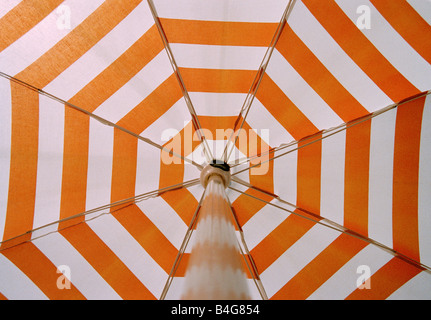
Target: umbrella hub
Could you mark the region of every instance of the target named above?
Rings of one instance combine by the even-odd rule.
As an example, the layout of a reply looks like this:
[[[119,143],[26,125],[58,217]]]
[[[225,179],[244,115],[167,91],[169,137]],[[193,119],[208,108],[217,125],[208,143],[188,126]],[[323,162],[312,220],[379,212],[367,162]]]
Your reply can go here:
[[[231,180],[230,166],[225,162],[218,160],[214,160],[209,164],[201,171],[200,180],[205,189],[207,185],[210,178],[210,177],[214,176],[218,176],[222,180],[225,187],[226,189],[229,185]]]

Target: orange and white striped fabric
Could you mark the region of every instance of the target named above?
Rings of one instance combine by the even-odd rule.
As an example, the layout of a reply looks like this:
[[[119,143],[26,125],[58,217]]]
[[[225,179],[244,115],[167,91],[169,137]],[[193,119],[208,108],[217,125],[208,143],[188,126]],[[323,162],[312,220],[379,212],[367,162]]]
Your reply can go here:
[[[93,0],[0,0],[0,299],[180,299],[187,285],[185,274],[197,232],[192,233],[188,246],[182,246],[205,189],[199,183],[200,170],[209,162],[205,154],[221,160],[229,134],[217,140],[218,132],[244,128],[246,143],[237,142],[229,160],[233,180],[225,192],[239,226],[235,228],[246,263],[247,287],[250,299],[431,299],[431,95],[431,2],[420,0]],[[205,134],[205,141],[187,139],[195,134],[199,126]],[[258,174],[251,169],[259,164],[266,169]],[[165,158],[178,160],[166,164]]]

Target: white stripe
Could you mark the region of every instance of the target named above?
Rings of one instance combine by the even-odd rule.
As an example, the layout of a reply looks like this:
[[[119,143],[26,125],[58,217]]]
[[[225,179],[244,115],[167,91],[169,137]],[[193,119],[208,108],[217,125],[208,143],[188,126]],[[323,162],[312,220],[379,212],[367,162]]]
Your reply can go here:
[[[268,297],[272,297],[276,293],[290,280],[308,264],[341,234],[337,231],[331,230],[325,227],[317,225],[312,228],[300,239],[286,251],[270,266],[261,274],[261,279],[267,293]]]
[[[60,216],[60,210],[63,168],[64,130],[64,105],[44,96],[39,95],[39,128],[37,174],[35,203],[33,229],[58,220]]]
[[[210,149],[212,155],[217,159],[223,159],[223,154],[226,144],[227,143],[223,140],[215,140],[216,137],[211,137],[211,140],[208,140],[209,149]],[[242,153],[235,147],[234,151],[231,154],[227,161],[229,163],[233,162],[233,161],[238,158],[246,156]],[[244,139],[239,140],[239,144],[243,146],[248,146],[247,144],[248,142],[248,138],[247,140],[243,138]]]
[[[175,59],[179,67],[211,69],[224,69],[247,70],[258,70],[267,48],[265,47],[251,47],[229,46],[204,45],[182,44],[174,44],[170,44]]]
[[[71,98],[95,78],[136,42],[154,23],[154,21],[149,10],[146,2],[142,2],[124,19],[104,37],[48,85],[46,86],[44,90],[59,97],[67,101]],[[84,108],[86,106],[79,106]]]
[[[0,8],[0,18],[1,18],[5,15],[21,2],[23,0],[2,0],[2,2]]]
[[[368,223],[369,237],[392,248],[392,217],[393,171],[394,151],[395,129],[397,110],[391,110],[372,119],[371,124],[370,153],[369,172],[368,217]]]
[[[195,162],[196,163],[204,167],[207,163],[207,161],[204,149],[204,145],[201,143],[195,148],[193,152],[186,156],[185,158]],[[184,181],[197,178],[199,174],[197,176],[196,171],[197,167],[193,166],[190,162],[185,162],[184,170]],[[214,141],[207,141],[210,148],[208,149],[212,150],[211,146],[213,142]]]
[[[267,0],[263,2],[259,0],[207,0],[203,2],[199,0],[178,0],[174,1],[166,0],[155,0],[154,2],[158,17],[178,19],[207,20],[223,21],[266,22],[279,22],[287,4],[286,1],[278,0]]]
[[[160,165],[160,157],[161,151],[158,149],[138,139],[137,154],[136,179],[135,186],[135,195],[143,194],[143,193],[159,189]]]
[[[0,254],[0,291],[7,299],[12,300],[47,300],[48,298],[28,277],[2,254]]]
[[[247,94],[237,93],[221,93],[199,92],[189,92],[190,98],[198,115],[207,116],[238,116]]]
[[[245,182],[250,183],[250,170],[246,170],[238,174],[236,174],[235,173],[246,168],[248,164],[244,165],[241,165],[231,168],[231,174],[235,174],[236,179],[237,178],[238,178]],[[236,198],[240,196],[241,194],[230,189],[226,189],[227,194],[229,199],[232,204],[235,202]],[[231,180],[231,186],[244,192],[248,189],[241,184],[236,183],[235,181]]]
[[[426,272],[421,272],[406,283],[397,290],[386,299],[388,300],[431,300],[431,275]]]
[[[330,128],[344,122],[326,103],[308,84],[284,58],[277,50],[274,51],[267,69],[267,73],[270,77],[284,93],[296,106],[317,128],[322,129]]]
[[[331,220],[342,225],[344,220],[344,175],[345,159],[346,131],[342,131],[332,136],[322,140],[322,151],[321,174],[321,199],[320,206],[321,216]]]
[[[423,114],[421,132],[421,142],[420,149],[419,170],[418,211],[418,219],[420,254],[420,261],[426,265],[431,266],[431,238],[429,234],[431,229],[431,217],[430,213],[431,203],[431,169],[430,165],[431,161],[431,97],[427,96]]]
[[[298,152],[296,151],[283,156],[279,158],[274,161],[274,191],[280,198],[293,204],[296,204],[297,196],[297,172]],[[281,152],[283,152],[290,149],[286,149]]]
[[[154,296],[159,297],[163,289],[167,275],[165,272],[142,247],[112,215],[106,215],[87,223],[97,235],[115,254],[127,267],[144,285]]]
[[[202,185],[201,184],[197,184],[195,185],[187,188],[187,189],[195,198],[197,202],[199,202],[201,198],[204,191],[204,189]],[[195,167],[193,166],[195,174],[191,177],[189,178],[188,179],[186,175],[187,167],[193,167],[189,165],[186,165],[185,168],[185,176],[184,181],[195,179],[200,175],[200,171]]]
[[[172,107],[161,116],[147,127],[141,134],[142,136],[147,138],[160,145],[166,144],[170,139],[170,133],[180,132],[189,121],[191,121],[191,117],[186,104],[184,98],[180,98]],[[190,131],[189,137],[184,137],[185,141],[181,141],[181,143],[191,143],[193,136]],[[177,149],[179,150],[174,150],[177,154],[181,154],[181,150]],[[207,139],[211,139],[208,136]]]
[[[250,251],[252,250],[264,239],[282,223],[290,214],[287,212],[276,208],[270,205],[266,205],[254,215],[244,224],[242,228],[244,233],[245,240]],[[278,201],[274,200],[271,203],[278,204]]]
[[[407,0],[407,1],[416,11],[419,15],[421,15],[424,20],[430,25],[431,25],[431,1],[427,0],[428,1],[420,0]]]
[[[175,248],[179,249],[180,248],[185,235],[187,231],[188,227],[168,203],[166,203],[162,197],[156,197],[158,198],[151,199],[137,203],[137,205],[141,210],[152,222],[160,231],[172,244]]]
[[[44,237],[43,237],[33,241],[33,243],[57,268],[63,265],[70,268],[70,282],[88,299],[122,299],[109,285],[102,277],[60,233],[54,233]],[[53,283],[53,287],[57,284]]]
[[[113,144],[114,128],[103,125],[94,119],[90,119],[89,140],[88,162],[87,177],[86,204],[86,210],[97,208],[97,207],[111,203],[111,187],[112,173],[113,151]]]
[[[246,155],[239,150],[246,150],[250,151],[251,149],[253,152],[253,147],[254,147],[251,143],[249,139],[248,133],[247,131],[247,136],[243,135],[244,134],[239,135],[238,141],[239,149],[235,145],[229,157],[226,162],[230,164],[239,159],[245,159]],[[210,151],[216,159],[223,159],[223,153],[226,146],[227,145],[226,140],[220,140],[209,140],[208,142]],[[227,136],[230,137],[231,131],[227,131]],[[223,128],[219,130],[224,131]],[[229,146],[233,146],[230,143]],[[222,133],[220,136],[224,134]],[[255,152],[252,153],[255,154]]]
[[[212,134],[210,135],[211,139],[211,143],[208,148],[209,148],[214,158],[219,159],[223,159],[223,150],[226,148],[230,149],[233,147],[233,143],[227,141],[231,135],[232,131],[226,131],[223,129],[216,129],[216,137],[213,137]],[[238,148],[235,146],[227,160],[227,163],[230,164],[234,161],[239,159]],[[239,140],[238,141],[240,148],[248,147],[248,136],[242,134],[238,137],[243,139]],[[203,159],[201,163],[207,163],[206,157],[202,158],[206,154],[202,152],[202,156],[200,156],[199,160]],[[242,131],[243,133],[246,131]]]
[[[139,104],[159,86],[164,81],[173,73],[172,68],[165,52],[161,51],[156,57],[115,93],[100,105],[94,112],[96,115],[115,123],[125,116]]]
[[[340,300],[344,299],[357,289],[357,280],[363,275],[363,271],[357,268],[361,266],[368,266],[370,271],[370,275],[372,275],[393,258],[393,256],[373,245],[368,245],[343,266],[330,278],[316,290],[313,294],[307,298],[311,300],[328,300],[326,299]],[[373,287],[373,282],[370,280],[371,290]]]
[[[294,140],[294,139],[290,134],[274,117],[263,105],[257,98],[255,98],[248,114],[246,118],[246,122],[250,125],[251,128],[256,129],[258,134],[264,130],[268,130],[269,136],[269,141],[265,142],[272,147],[276,147],[282,144],[288,143]]]
[[[193,161],[203,166],[205,166],[207,161],[206,158],[203,147],[202,143],[195,148],[193,152],[186,156],[185,158]],[[197,178],[200,174],[197,174],[196,171],[197,168],[190,163],[185,161],[184,166],[184,181]],[[207,141],[209,146],[210,145],[214,142],[212,141]]]
[[[289,19],[289,24],[293,30],[339,82],[349,91],[352,96],[364,106],[370,112],[385,107],[393,102],[355,63],[342,49],[314,17],[301,1],[297,1]]]
[[[431,65],[415,51],[392,27],[383,17],[379,12],[369,1],[361,0],[337,0],[336,2],[351,20],[355,25],[360,15],[356,11],[359,6],[364,5],[368,6],[370,9],[371,28],[360,30],[368,39],[401,74],[416,87],[421,91],[428,90],[431,86]]]
[[[11,145],[11,123],[12,119],[11,92],[11,88],[10,81],[2,78],[0,81],[0,101],[2,101],[2,105],[0,108],[0,239],[3,239],[4,228],[5,224],[7,210],[8,196],[10,167]]]
[[[63,17],[54,10],[39,23],[20,38],[0,53],[0,70],[6,74],[15,75],[26,68],[45,53],[83,21],[104,2],[101,0],[88,1],[84,0],[66,0],[61,4],[70,8],[71,18],[71,29],[66,29],[60,30],[57,26],[57,21]]]

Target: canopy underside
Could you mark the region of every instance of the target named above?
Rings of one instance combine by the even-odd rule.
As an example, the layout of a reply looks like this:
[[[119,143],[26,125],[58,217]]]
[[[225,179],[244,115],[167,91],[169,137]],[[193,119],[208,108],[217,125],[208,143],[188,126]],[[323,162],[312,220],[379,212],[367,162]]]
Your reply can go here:
[[[431,299],[431,291],[431,51],[431,2],[418,0],[298,0],[294,1],[270,0],[148,0],[3,0],[0,4],[0,282],[0,299],[180,299],[184,285],[185,273],[194,241],[194,226],[204,190],[199,181],[200,171],[213,159],[229,162],[232,178],[226,193],[236,222],[236,234],[252,299]]]

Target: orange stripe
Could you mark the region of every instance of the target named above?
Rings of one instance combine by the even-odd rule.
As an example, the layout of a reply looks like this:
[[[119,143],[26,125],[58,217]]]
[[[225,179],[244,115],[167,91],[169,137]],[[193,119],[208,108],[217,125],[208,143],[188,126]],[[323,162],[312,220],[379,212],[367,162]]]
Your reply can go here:
[[[162,194],[162,198],[171,206],[184,222],[187,225],[189,225],[191,221],[196,209],[198,206],[198,202],[195,197],[191,194],[189,190],[182,188],[183,189],[173,190]],[[164,188],[173,185],[178,184],[183,182],[184,168],[184,164],[177,164],[173,163],[168,165],[164,164],[161,160],[160,172],[160,176],[159,189]]]
[[[137,206],[133,204],[113,213],[113,215],[121,224],[145,250],[165,271],[165,272],[169,274],[178,251],[142,211]],[[180,273],[175,275],[180,276]]]
[[[137,149],[138,143],[137,138],[133,136],[115,128],[114,133],[113,159],[111,193],[111,203],[133,197],[135,196],[136,170],[137,162]]]
[[[187,189],[183,188],[182,189],[174,190],[164,193],[161,196],[175,211],[179,215],[186,225],[189,225],[196,209],[198,207],[198,203],[195,197]],[[165,151],[161,151],[160,173],[159,186],[160,189],[182,183],[184,180],[184,163],[181,159],[180,163],[174,162],[169,164],[165,163],[164,158],[166,158]],[[190,143],[185,141],[185,129],[183,129],[174,137],[164,145],[168,149],[180,154],[183,156],[187,156],[191,152],[198,146],[198,142],[193,142],[192,146],[185,148],[185,143]],[[185,127],[193,135],[194,131],[191,122]],[[176,142],[180,138],[180,145],[174,144],[171,145],[173,138]],[[176,159],[173,155],[172,159]]]
[[[366,121],[360,124],[351,127],[346,130],[345,172],[344,208],[344,226],[359,233],[364,236],[368,236],[368,195],[370,144],[371,126],[371,121]]]
[[[214,140],[217,138],[217,129],[222,129],[224,130],[233,129],[235,123],[236,117],[237,116],[200,116],[198,117],[202,127],[203,128],[210,131],[212,135]],[[229,138],[224,138],[227,139]]]
[[[91,112],[123,85],[132,77],[162,49],[162,45],[157,46],[157,31],[153,28],[143,36],[119,58],[71,99],[71,103],[79,105]],[[66,110],[65,137],[65,155],[72,155],[65,157],[63,173],[63,187],[62,201],[64,205],[61,216],[65,217],[85,211],[86,174],[88,162],[88,117],[77,114],[70,110]],[[127,159],[121,155],[131,145],[127,140],[127,134],[115,130],[115,139],[122,142],[115,142],[115,149],[120,149],[114,156],[113,188],[121,194],[114,201],[125,199],[134,195],[135,175],[131,178],[126,172],[136,171],[136,155]],[[125,159],[130,162],[126,166],[120,161]],[[120,174],[115,174],[116,168],[122,168]],[[123,72],[125,66],[134,66]],[[136,144],[136,139],[131,136],[132,142]],[[107,81],[112,77],[116,79]],[[81,120],[74,119],[79,116]],[[132,117],[137,115],[132,112]],[[130,159],[135,159],[131,164]],[[133,191],[129,190],[132,185]]]
[[[410,6],[408,2],[402,1],[371,0],[371,2],[374,6],[399,34],[429,63],[431,63],[431,28],[429,24]]]
[[[186,271],[190,258],[191,253],[183,253],[181,257],[181,260],[177,266],[177,269],[174,276],[177,277],[184,277],[186,273]],[[172,265],[171,266],[172,268]]]
[[[333,38],[349,56],[393,101],[398,102],[407,97],[419,93],[418,89],[416,88],[393,66],[389,62],[372,44],[338,6],[334,1],[324,1],[304,0],[303,2],[311,12]]]
[[[157,88],[132,110],[120,120],[117,124],[135,133],[139,134],[152,124],[174,105],[182,96],[182,93],[179,87],[178,83],[174,74],[173,74],[157,87]]]
[[[70,108],[65,108],[64,141],[63,166],[60,212],[60,220],[85,211],[88,161],[89,135],[89,116]],[[60,222],[59,229],[67,227],[80,221],[84,221],[84,216],[74,221]]]
[[[195,198],[185,189],[172,191],[162,195],[165,201],[167,201],[182,218],[184,222],[188,224],[197,206]],[[238,214],[240,226],[244,223],[263,207],[266,204],[257,200],[252,200],[246,195],[238,197],[233,204],[233,208]],[[179,164],[174,163],[167,165],[162,162],[161,166],[160,183],[159,187],[161,188],[180,183],[183,181],[184,167],[183,163]],[[217,129],[232,129],[235,121],[237,117],[222,117],[200,116],[199,120],[203,128],[207,130],[211,133],[213,139],[217,138]],[[250,175],[250,183],[265,190],[271,193],[273,189],[273,181],[272,177],[273,169],[273,164],[269,163],[269,168],[267,174],[262,176]],[[193,142],[192,147],[184,151],[184,129],[179,133],[181,136],[181,154],[186,156],[198,146],[198,142]],[[255,196],[263,197],[263,200],[272,201],[271,197],[262,195],[262,193],[249,189],[247,192]],[[245,123],[243,128],[249,136],[249,125]],[[258,147],[264,142],[256,135],[255,139],[258,141]],[[249,149],[247,145],[247,150],[240,150],[249,155]],[[172,142],[173,139],[167,142],[166,146]],[[191,133],[194,134],[194,129],[191,129]]]
[[[248,123],[245,121],[242,128],[247,135],[240,135],[236,143],[236,147],[247,156],[255,155],[262,150],[269,150],[270,147],[253,131]],[[253,199],[245,195],[240,195],[232,204],[232,208],[237,215],[240,226],[246,223],[249,219],[266,205],[264,202]],[[214,140],[222,137],[218,136],[217,130],[221,129],[225,130],[229,129],[233,129],[237,116],[227,117],[199,116],[199,120],[203,128],[210,131]],[[263,169],[259,174],[254,174],[251,170],[249,173],[249,180],[252,185],[269,193],[273,193],[273,161],[263,164],[269,166],[266,174]],[[250,188],[245,192],[251,195],[260,198],[265,201],[271,201],[273,198]],[[256,164],[261,160],[257,160],[249,165]],[[231,136],[228,134],[223,138],[227,139]],[[246,137],[246,140],[242,141],[243,137]],[[261,159],[265,162],[265,158]]]
[[[264,271],[282,255],[287,250],[315,225],[315,223],[311,221],[290,213],[290,215],[253,249],[251,250],[251,254],[256,264],[258,271],[260,274]]]
[[[65,124],[65,135],[62,194],[61,219],[85,211],[88,157],[89,117],[72,110],[66,107]],[[83,107],[91,112],[95,109],[139,71],[162,47],[157,48],[155,38],[158,32],[153,28],[142,37],[119,58],[72,98],[69,102]],[[121,194],[114,201],[125,199],[134,195],[134,184],[136,165],[136,155],[125,158],[123,153],[131,146],[126,134],[115,129],[115,148],[120,152],[115,152],[114,159],[113,188]],[[59,227],[77,223],[75,220],[64,223]],[[137,141],[134,137],[130,136],[135,150]],[[134,66],[127,71],[122,71],[125,65]],[[114,174],[119,167],[121,174]],[[134,174],[132,178],[126,172]],[[146,46],[152,47],[150,51]],[[111,77],[116,79],[108,81]],[[129,162],[126,166],[124,161]],[[133,191],[129,191],[131,186]]]
[[[170,43],[183,43],[209,45],[222,45],[245,46],[263,46],[265,47],[269,45],[277,27],[277,23],[255,23],[243,22],[209,21],[184,20],[161,18],[160,20],[163,28]]]
[[[265,207],[266,203],[262,202],[264,201],[269,202],[273,200],[273,198],[253,189],[250,188],[245,191],[245,193],[251,196],[243,195],[241,194],[232,204],[232,208],[238,220],[239,225],[242,226],[251,218],[264,207]],[[250,196],[259,198],[263,201],[261,201],[251,198]]]
[[[249,177],[250,184],[257,188],[258,188],[268,193],[273,194],[274,190],[274,184],[273,180],[274,174],[274,163],[275,162],[271,161],[267,163],[269,165],[267,173],[263,175],[257,175],[250,172]],[[268,202],[273,200],[273,197],[267,196],[260,194],[259,197],[263,200]]]
[[[345,123],[369,113],[338,81],[326,68],[293,31],[290,26],[286,24],[278,42],[276,48],[286,59],[301,76],[313,89],[337,114]]]
[[[164,236],[140,210],[137,206],[133,205],[112,213],[113,215],[143,247],[164,270],[169,273],[176,255],[176,250]],[[114,134],[114,148],[113,171],[112,184],[111,203],[134,196],[135,192],[136,167],[137,155],[137,142],[136,138],[121,131],[115,129]],[[164,250],[159,250],[161,243]]]
[[[274,167],[274,161],[269,161],[272,155],[267,153],[271,148],[250,126],[247,122],[244,122],[242,128],[247,134],[247,140],[248,144],[247,153],[242,152],[248,157],[260,156],[250,161],[250,166],[259,165],[249,171],[249,175],[250,183],[254,186],[263,190],[269,193],[273,193],[274,191],[273,171]],[[237,144],[237,148],[241,151],[241,140],[241,136],[240,134]],[[242,116],[240,120],[242,122]]]
[[[357,289],[350,294],[345,300],[381,300],[386,299],[397,290],[411,279],[420,273],[422,270],[398,258],[392,258],[390,261],[371,276],[370,281],[371,289]]]
[[[184,222],[188,224],[197,206],[195,198],[185,189],[172,191],[162,195],[165,201],[169,203],[182,218]],[[252,199],[244,195],[240,195],[232,205],[233,209],[237,213],[240,225],[244,224],[249,219],[257,212],[265,206],[265,203]],[[160,183],[159,187],[161,188],[180,183],[183,181],[184,167],[183,163],[179,164],[174,163],[167,165],[162,162],[161,166]],[[222,117],[200,116],[199,118],[202,128],[211,133],[211,139],[217,139],[217,129],[232,129],[237,117]],[[268,166],[268,172],[264,175],[254,175],[250,174],[250,182],[257,187],[261,188],[268,192],[273,193],[273,164],[271,161]],[[258,150],[264,142],[256,135],[254,131],[250,131],[250,126],[245,122],[243,128],[247,133],[247,144],[250,139],[250,134],[255,135],[254,139],[257,140],[257,146]],[[198,146],[198,142],[194,142],[191,148],[184,150],[184,129],[179,133],[182,143],[181,150],[181,154],[186,156]],[[273,198],[269,196],[265,196],[261,193],[250,188],[247,192],[255,196],[261,197],[266,201],[271,201]],[[245,150],[240,150],[247,155],[251,152],[248,144]],[[167,142],[166,146],[172,142],[176,137]],[[191,129],[192,135],[195,129]],[[229,138],[229,135],[223,138]]]
[[[78,26],[42,56],[21,72],[16,75],[17,78],[39,88],[43,88],[78,59],[93,46],[99,41],[119,23],[142,1],[138,0],[107,0]]]
[[[425,101],[425,96],[409,103],[399,106],[397,112],[395,138],[394,161],[393,200],[393,243],[394,249],[406,255],[413,260],[419,261],[420,257],[419,254],[418,215],[418,194],[419,172],[419,159],[422,117]]]
[[[91,229],[85,222],[72,227],[61,230],[60,232],[91,265],[116,292],[124,299],[156,299],[151,293],[127,267],[95,233]]]
[[[297,173],[297,201],[296,205],[300,208],[318,215],[320,214],[320,198],[321,176],[321,165],[322,145],[321,140],[319,140],[298,150]],[[299,142],[299,147],[306,145],[307,141],[303,142]],[[316,139],[320,138],[321,134],[315,135]]]
[[[290,300],[305,300],[324,283],[360,251],[366,247],[367,243],[346,234],[342,234],[297,274],[274,295],[271,299],[277,300],[281,299]]]
[[[72,283],[70,289],[58,289],[56,284],[60,275],[57,271],[57,268],[33,243],[29,242],[0,252],[20,269],[34,284],[38,286],[43,293],[50,299],[55,300],[82,300],[86,299]]]
[[[48,0],[41,2],[38,0],[25,0],[16,5],[16,6],[0,19],[0,30],[2,30],[0,37],[0,52],[6,48],[34,27],[56,8],[60,4],[65,0]]]
[[[239,125],[243,120],[241,116],[237,124],[238,116],[198,116],[199,120],[203,128],[211,133],[208,140],[228,140],[229,138],[236,123],[238,131]],[[257,155],[263,150],[265,151],[270,148],[250,126],[247,122],[243,122],[242,130],[246,134],[239,134],[235,147],[245,155],[249,157]]]
[[[295,140],[299,140],[304,137],[315,133],[319,131],[310,121],[290,100],[272,80],[270,77],[265,74],[263,78],[256,96],[257,98],[282,126],[293,136]]]
[[[79,213],[85,210],[88,157],[89,117],[67,108],[66,107],[65,124],[65,136],[63,173],[61,219]],[[132,77],[147,63],[157,54],[161,47],[157,48],[155,38],[158,32],[153,28],[142,37],[118,59],[72,98],[69,102],[83,107],[91,112],[95,109]],[[125,134],[115,130],[115,148],[120,150],[114,154],[114,162],[113,187],[125,196],[119,196],[115,201],[134,196],[134,185],[135,174],[130,181],[130,176],[125,174],[125,171],[132,172],[136,171],[136,157],[124,158],[123,153],[130,145]],[[60,226],[62,228],[78,221],[74,220]],[[119,161],[121,170],[120,174],[115,174]],[[124,65],[133,67],[124,72]],[[129,162],[127,166],[120,162],[125,159]],[[136,149],[136,138],[130,136],[134,144]],[[135,162],[129,163],[133,158]],[[133,192],[129,190],[131,185]],[[150,46],[152,50],[146,47]]]
[[[162,150],[162,157],[166,157],[166,158],[170,157],[176,161],[175,163],[180,162],[184,161],[172,155],[169,155],[169,152],[172,151],[184,157],[186,157],[192,153],[201,143],[201,142],[195,134],[196,130],[194,128],[192,121],[190,120],[178,134],[164,144],[163,146],[166,150]],[[168,186],[166,183],[162,185]],[[205,125],[201,127],[206,128]],[[195,137],[195,139],[192,138]]]
[[[184,81],[186,89],[190,92],[207,92],[230,93],[247,93],[252,85],[256,72],[253,70],[236,70],[204,69],[180,68],[180,72]]]
[[[163,45],[161,41],[156,27],[154,25],[124,53],[74,96],[69,102],[85,109],[90,112],[92,112],[115,92],[118,90],[134,76],[158,54],[163,49]]]
[[[251,169],[249,172],[249,183],[253,186],[271,194],[274,192],[274,162],[270,161]],[[232,208],[236,215],[240,226],[242,226],[266,205],[264,202],[252,198],[246,195],[240,195],[232,204]],[[244,146],[241,147],[240,138],[238,139],[236,147],[248,157],[258,154],[262,151],[269,150],[270,148],[250,127],[247,122],[244,122],[243,129],[247,134],[247,149],[243,150]],[[258,198],[264,201],[269,202],[273,200],[273,197],[262,193],[251,188],[248,188],[245,193]],[[250,162],[250,166],[257,165],[262,161],[266,161],[270,158],[262,157]],[[258,174],[253,170],[257,169]]]
[[[89,122],[88,116],[79,113],[66,107],[65,124],[65,135],[61,215],[61,219],[85,211],[88,156]],[[72,98],[69,102],[82,106],[91,112],[123,85],[157,54],[161,47],[157,48],[154,38],[158,36],[155,29],[151,29],[119,58]],[[113,179],[113,193],[117,190],[120,194],[113,202],[134,196],[136,161],[136,138],[131,136],[129,142],[128,135],[115,129],[115,139],[114,145],[116,150],[113,161],[114,168]],[[135,155],[128,153],[128,157],[124,157],[124,152],[130,148],[130,142],[134,143]],[[76,223],[75,219],[61,225],[60,228]],[[133,66],[128,72],[124,71],[124,65]],[[153,50],[146,49],[148,44]],[[115,173],[120,167],[120,174]],[[127,173],[132,173],[132,179]],[[112,77],[116,79],[108,81]]]
[[[4,296],[0,291],[0,300],[9,300],[5,297],[7,296]]]
[[[39,98],[37,92],[30,90],[15,82],[11,82],[12,116],[10,170],[9,179],[9,187],[7,209],[3,241],[33,229],[33,221],[35,201],[38,152],[39,107]],[[30,238],[29,234],[26,239]]]
[[[235,116],[198,116],[199,120],[203,128],[211,132],[210,140],[219,140],[223,139],[227,140],[229,139],[233,129],[236,122],[238,131],[239,125],[243,120],[241,116],[237,124],[236,121],[239,119]],[[238,150],[248,157],[259,155],[263,152],[267,151],[272,148],[253,130],[249,124],[245,121],[242,126],[242,130],[245,134],[239,134],[235,145]],[[272,178],[271,174],[266,174],[270,180],[262,180],[261,184],[266,186],[265,190],[272,193]],[[265,157],[261,157],[263,158],[255,160],[252,164],[260,163],[258,161],[266,161]]]

